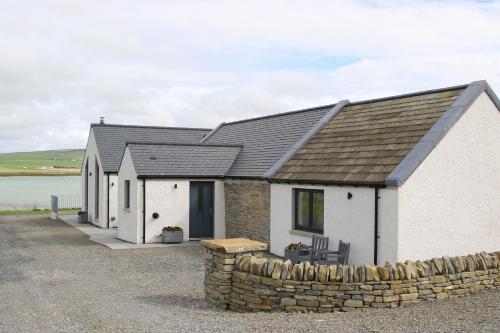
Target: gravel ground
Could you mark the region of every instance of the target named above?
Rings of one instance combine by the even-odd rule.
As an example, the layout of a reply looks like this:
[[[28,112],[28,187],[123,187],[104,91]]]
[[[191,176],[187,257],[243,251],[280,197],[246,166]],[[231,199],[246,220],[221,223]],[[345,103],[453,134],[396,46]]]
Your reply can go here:
[[[268,314],[264,313],[242,314],[221,311],[206,304],[203,300],[203,270],[200,247],[177,247],[156,249],[110,250],[87,240],[85,235],[66,224],[41,217],[0,217],[0,332],[168,332],[172,331],[185,332],[210,331],[215,332],[280,331],[397,332],[500,332],[500,291],[488,292],[441,302],[422,304],[400,309],[376,309],[346,313],[316,314]]]

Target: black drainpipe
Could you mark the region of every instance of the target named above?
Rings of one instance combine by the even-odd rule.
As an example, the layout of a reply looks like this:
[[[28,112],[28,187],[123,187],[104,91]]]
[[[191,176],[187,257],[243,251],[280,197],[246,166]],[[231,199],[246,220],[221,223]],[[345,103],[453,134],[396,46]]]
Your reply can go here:
[[[110,179],[109,181],[110,174],[108,174],[107,177],[107,228],[111,227],[110,226],[110,210],[109,205],[110,201],[109,197],[110,191]]]
[[[146,181],[144,177],[143,179],[143,244],[145,244],[146,232]]]
[[[374,202],[375,200],[374,219],[374,265],[378,265],[378,241],[379,237],[378,232],[378,209],[379,211],[378,202],[380,198],[379,195],[379,187],[375,186],[375,195]]]

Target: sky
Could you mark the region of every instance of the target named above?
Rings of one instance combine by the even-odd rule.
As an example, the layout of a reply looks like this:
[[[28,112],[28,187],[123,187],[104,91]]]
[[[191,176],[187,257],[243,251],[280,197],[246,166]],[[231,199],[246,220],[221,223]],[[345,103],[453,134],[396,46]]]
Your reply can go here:
[[[297,0],[233,1],[137,1],[127,0],[45,1],[0,0],[0,152],[77,148],[85,148],[91,123],[104,116],[107,123],[211,128],[219,123],[333,103],[343,99],[354,101],[462,84],[485,78],[500,95],[500,1],[301,1]]]

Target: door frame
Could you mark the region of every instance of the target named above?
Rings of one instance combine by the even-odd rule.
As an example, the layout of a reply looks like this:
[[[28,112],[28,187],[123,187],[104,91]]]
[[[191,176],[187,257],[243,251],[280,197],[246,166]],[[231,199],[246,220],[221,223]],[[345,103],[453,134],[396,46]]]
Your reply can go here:
[[[205,236],[208,238],[214,238],[215,230],[215,182],[213,181],[189,181],[189,207],[191,207],[191,185],[192,183],[203,184],[209,184],[211,189],[212,202],[211,203],[212,209],[211,218],[210,216],[211,230],[211,235],[209,236]],[[189,239],[196,239],[201,237],[193,237],[191,235],[191,208],[189,208],[189,218],[188,222],[189,226]],[[200,238],[205,238],[204,236]]]

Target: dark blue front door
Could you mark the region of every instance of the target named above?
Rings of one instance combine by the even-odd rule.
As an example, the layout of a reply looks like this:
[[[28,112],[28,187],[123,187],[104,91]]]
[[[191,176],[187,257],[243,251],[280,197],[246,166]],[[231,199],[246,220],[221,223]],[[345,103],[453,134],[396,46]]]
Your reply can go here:
[[[213,211],[214,213],[213,204],[214,203],[213,196],[213,182],[190,182],[190,199],[189,238],[198,238],[213,237]]]

